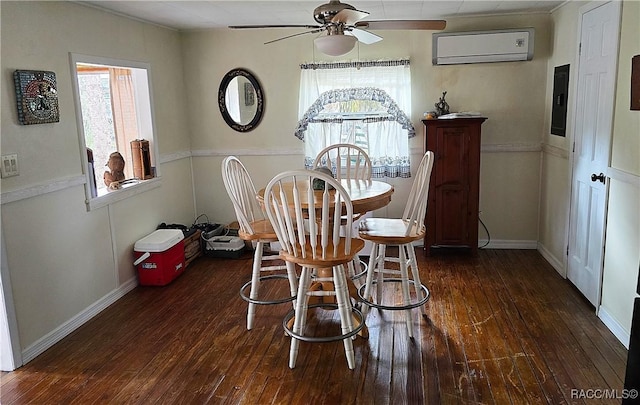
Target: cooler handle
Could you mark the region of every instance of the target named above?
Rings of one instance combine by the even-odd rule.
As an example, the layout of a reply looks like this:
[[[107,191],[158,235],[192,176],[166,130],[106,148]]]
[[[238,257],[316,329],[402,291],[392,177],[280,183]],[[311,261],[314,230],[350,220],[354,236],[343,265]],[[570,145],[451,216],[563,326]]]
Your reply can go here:
[[[134,261],[133,265],[136,266],[138,265],[151,256],[152,255],[148,252],[146,252],[141,256],[135,261]]]

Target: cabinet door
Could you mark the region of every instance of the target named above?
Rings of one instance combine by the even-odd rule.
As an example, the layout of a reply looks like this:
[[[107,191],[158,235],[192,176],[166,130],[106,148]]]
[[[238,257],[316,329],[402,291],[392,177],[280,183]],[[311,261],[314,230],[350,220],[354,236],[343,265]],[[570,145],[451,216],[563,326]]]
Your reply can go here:
[[[468,178],[469,136],[467,127],[441,127],[437,129],[436,138],[438,154],[436,176],[435,200],[436,204],[436,236],[436,243],[443,245],[458,245],[466,243],[468,239],[468,220],[467,211],[469,196]]]

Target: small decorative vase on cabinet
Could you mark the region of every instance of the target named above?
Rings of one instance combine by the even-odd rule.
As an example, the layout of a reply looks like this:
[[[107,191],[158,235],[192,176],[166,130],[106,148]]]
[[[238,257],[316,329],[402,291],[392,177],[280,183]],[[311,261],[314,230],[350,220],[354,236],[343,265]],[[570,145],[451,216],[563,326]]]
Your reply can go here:
[[[435,158],[430,185],[428,206],[425,221],[427,227],[424,243],[426,254],[431,255],[433,247],[467,247],[473,255],[477,254],[478,242],[479,184],[481,124],[487,119],[483,117],[466,118],[423,120],[425,132],[426,149],[434,152]]]

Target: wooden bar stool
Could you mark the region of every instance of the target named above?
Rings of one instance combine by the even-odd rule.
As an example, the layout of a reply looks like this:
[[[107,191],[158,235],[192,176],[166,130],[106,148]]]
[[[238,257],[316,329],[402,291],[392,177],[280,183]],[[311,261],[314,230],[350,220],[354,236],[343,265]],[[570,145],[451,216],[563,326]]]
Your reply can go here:
[[[364,149],[356,145],[345,143],[342,143],[329,146],[319,152],[314,161],[313,168],[324,167],[329,168],[333,173],[335,178],[339,180],[346,179],[367,180],[371,179],[372,171],[372,164],[370,158]]]
[[[319,152],[314,161],[313,168],[325,167],[332,171],[334,177],[338,180],[346,179],[365,180],[371,180],[372,172],[372,164],[369,156],[365,150],[361,147],[353,144],[345,143],[341,143],[328,146]],[[357,286],[361,285],[360,279],[366,274],[367,264],[362,261],[359,256],[356,256],[353,262],[349,263],[348,268],[349,276]],[[357,213],[353,219],[356,222],[364,213]]]
[[[412,242],[423,239],[426,231],[424,223],[430,179],[433,163],[433,152],[427,151],[423,157],[416,174],[402,218],[397,219],[383,218],[366,218],[361,222],[359,230],[359,237],[373,242],[373,249],[370,258],[365,285],[361,286],[359,290],[360,297],[364,302],[363,312],[366,318],[368,307],[374,307],[385,310],[406,310],[406,322],[409,336],[413,339],[413,324],[411,312],[413,308],[421,307],[422,313],[426,315],[425,304],[429,297],[429,290],[420,282],[419,271]],[[402,304],[384,304],[382,299],[383,295],[383,286],[384,282],[396,282],[401,284],[402,294]],[[389,257],[386,250],[387,246],[398,246],[398,257]],[[386,267],[386,263],[399,263],[399,270]],[[373,284],[377,284],[375,300],[371,297]],[[411,298],[410,285],[414,287],[416,297]],[[409,279],[409,269],[413,277]]]
[[[315,342],[328,342],[342,340],[349,368],[355,368],[355,360],[352,339],[364,326],[361,311],[352,307],[347,285],[346,266],[364,245],[364,241],[351,237],[353,207],[348,193],[332,176],[317,171],[300,170],[284,172],[274,177],[265,188],[264,199],[267,215],[273,226],[281,246],[280,257],[293,267],[296,264],[302,267],[295,309],[288,314],[283,321],[284,330],[292,337],[291,341],[289,367],[294,369],[300,341]],[[304,334],[307,317],[307,310],[313,307],[329,307],[338,309],[341,323],[341,335],[316,337]],[[326,302],[309,305],[309,298],[316,296],[335,296],[335,305]],[[334,288],[318,290],[311,285],[320,283],[333,283]],[[340,237],[341,217],[346,221],[345,235]],[[319,269],[330,268],[332,272],[321,277]],[[357,318],[355,327],[351,317],[353,313]],[[294,318],[293,327],[289,327],[290,318]]]
[[[247,315],[247,329],[252,330],[255,313],[256,305],[271,305],[295,301],[297,288],[297,276],[294,267],[283,265],[269,266],[265,264],[274,260],[281,260],[277,254],[269,255],[264,255],[265,244],[277,241],[277,237],[270,222],[266,218],[261,207],[258,203],[256,190],[248,172],[240,160],[234,156],[229,156],[222,161],[222,174],[224,185],[233,204],[238,223],[240,227],[238,235],[242,240],[255,242],[255,247],[251,280],[242,286],[240,290],[241,297],[249,303]],[[282,279],[286,277],[289,281],[291,295],[280,299],[258,299],[261,282],[268,280]],[[249,296],[246,291],[250,286]],[[269,275],[261,275],[267,271]],[[286,269],[286,274],[281,271]]]

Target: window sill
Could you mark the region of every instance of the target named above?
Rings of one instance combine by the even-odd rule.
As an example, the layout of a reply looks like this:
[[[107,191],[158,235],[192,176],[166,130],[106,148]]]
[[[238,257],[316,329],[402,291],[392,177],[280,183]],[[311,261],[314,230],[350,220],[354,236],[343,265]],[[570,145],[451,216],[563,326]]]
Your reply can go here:
[[[157,177],[149,180],[144,180],[134,184],[125,185],[122,189],[108,192],[105,194],[86,201],[88,211],[90,211],[107,206],[111,204],[140,194],[151,190],[161,186],[161,179]]]

